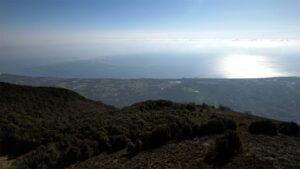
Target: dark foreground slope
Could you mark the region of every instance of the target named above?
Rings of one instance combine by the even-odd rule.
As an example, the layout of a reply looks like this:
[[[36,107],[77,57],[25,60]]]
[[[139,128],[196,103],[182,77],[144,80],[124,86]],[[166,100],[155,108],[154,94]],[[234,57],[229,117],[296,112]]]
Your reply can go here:
[[[0,83],[0,154],[14,158],[19,157],[27,153],[30,158],[26,159],[30,161],[16,160],[22,162],[16,166],[20,168],[43,168],[43,166],[51,166],[61,167],[72,163],[76,160],[84,159],[88,157],[88,153],[95,154],[99,152],[96,149],[89,152],[83,149],[87,148],[92,148],[94,141],[101,138],[101,126],[104,122],[101,117],[109,114],[116,109],[101,103],[88,100],[74,92],[68,90],[55,88],[37,88],[13,85],[5,83]],[[57,153],[58,157],[53,157],[53,161],[45,162],[51,157],[46,157],[48,153]],[[77,149],[82,150],[81,154],[75,155]],[[97,147],[99,150],[103,147]],[[41,166],[35,166],[40,163]]]
[[[300,141],[298,137],[292,136],[286,136],[287,132],[277,133],[282,125],[280,121],[269,121],[272,125],[262,126],[274,133],[263,131],[262,135],[250,134],[247,129],[252,122],[267,120],[266,119],[246,114],[235,112],[225,107],[216,108],[208,105],[181,104],[163,100],[141,102],[125,108],[119,109],[89,100],[66,89],[19,86],[0,82],[0,154],[10,158],[9,162],[1,157],[0,163],[6,163],[0,167],[24,169],[49,168],[57,169],[62,168],[164,168],[210,168],[214,167],[233,168],[299,168],[300,152]],[[252,130],[257,133],[262,131]]]
[[[212,137],[205,137],[192,140],[187,140],[177,143],[170,143],[159,148],[148,151],[144,151],[133,157],[128,159],[126,156],[126,151],[122,151],[112,154],[103,154],[73,166],[69,167],[71,169],[79,169],[112,168],[116,169],[133,168],[155,168],[186,169],[199,169],[197,168],[209,169],[213,168],[212,164],[206,162],[205,159],[208,153],[214,148],[214,144],[216,137],[210,136]],[[260,135],[256,136],[247,135],[243,135],[239,131],[239,135],[243,146],[241,152],[233,158],[226,165],[219,167],[226,169],[236,169],[240,168],[247,169],[292,169],[297,169],[300,167],[299,160],[299,139],[291,139],[287,137],[279,136],[264,136]]]
[[[66,88],[75,91],[88,98],[95,100],[99,100],[118,107],[127,106],[137,102],[152,99],[160,99],[171,100],[177,102],[194,102],[198,104],[206,103],[216,105],[224,105],[238,111],[251,112],[256,115],[286,121],[295,121],[300,122],[300,78],[295,77],[279,78],[253,79],[80,79],[46,78],[31,77],[2,74],[0,77],[0,81],[25,85],[42,86],[53,86]]]

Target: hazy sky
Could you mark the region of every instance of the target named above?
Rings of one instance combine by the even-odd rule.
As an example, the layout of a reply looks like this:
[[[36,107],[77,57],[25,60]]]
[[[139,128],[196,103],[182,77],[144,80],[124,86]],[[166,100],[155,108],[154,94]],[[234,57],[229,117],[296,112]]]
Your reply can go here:
[[[80,0],[11,0],[0,0],[0,17],[1,29],[13,31],[81,31],[85,32],[92,31],[145,31],[166,32],[170,31],[175,32],[219,32],[248,31],[252,32],[269,31],[276,33],[280,32],[291,36],[299,30],[300,6],[300,0],[249,0],[245,1],[237,0],[127,0]]]
[[[203,38],[257,38],[261,39],[276,38],[300,38],[300,0],[83,0],[79,1],[75,0],[0,0],[0,62],[7,63],[25,62],[29,58],[38,60],[50,61],[55,59],[84,58],[127,53],[159,52],[173,49],[181,52],[191,51],[200,46]]]

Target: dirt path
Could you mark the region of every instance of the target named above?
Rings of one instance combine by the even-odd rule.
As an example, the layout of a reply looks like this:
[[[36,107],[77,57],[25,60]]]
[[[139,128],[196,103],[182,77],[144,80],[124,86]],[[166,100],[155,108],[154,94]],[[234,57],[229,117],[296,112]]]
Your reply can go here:
[[[10,165],[12,161],[13,160],[9,160],[7,156],[0,156],[0,169],[7,169]]]

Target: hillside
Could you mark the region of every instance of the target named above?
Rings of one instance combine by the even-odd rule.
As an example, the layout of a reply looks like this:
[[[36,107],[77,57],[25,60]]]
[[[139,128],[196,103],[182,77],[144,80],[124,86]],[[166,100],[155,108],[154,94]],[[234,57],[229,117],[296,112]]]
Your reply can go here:
[[[299,126],[294,123],[285,123],[278,121],[273,121],[247,114],[235,112],[226,107],[217,107],[205,105],[182,104],[164,100],[151,100],[134,104],[128,107],[120,109],[87,99],[71,91],[59,88],[19,86],[0,82],[0,154],[10,158],[1,157],[0,166],[8,168],[39,168],[43,169],[52,168],[157,168],[210,168],[214,167],[233,168],[299,168],[300,152]]]
[[[73,145],[86,144],[90,141],[85,135],[93,136],[90,132],[97,132],[92,134],[96,135],[99,130],[93,131],[94,127],[102,124],[102,116],[110,115],[110,112],[117,110],[111,106],[104,105],[100,102],[90,101],[74,92],[68,90],[55,88],[37,88],[13,85],[5,83],[0,83],[0,139],[1,143],[0,152],[2,155],[6,155],[12,158],[18,157],[28,153],[31,155],[46,148],[47,149],[53,146],[62,148],[61,151],[65,151]],[[62,163],[56,165],[65,165],[74,160],[63,160]],[[21,164],[20,168],[27,166],[22,164]]]
[[[84,96],[90,99],[103,101],[105,103],[119,107],[128,106],[134,103],[151,99],[161,99],[170,100],[176,102],[193,102],[197,104],[202,104],[203,102],[214,105],[224,105],[238,111],[246,112],[250,112],[255,115],[286,121],[293,121],[300,122],[300,78],[295,77],[279,78],[253,79],[74,79],[52,78],[44,77],[42,78],[36,77],[19,76],[4,74],[0,75],[0,81],[24,85],[43,86],[53,86],[66,88],[75,91]]]
[[[150,151],[142,152],[130,159],[126,158],[126,151],[122,151],[112,154],[103,154],[73,166],[69,169],[79,169],[112,168],[116,169],[127,168],[165,168],[180,169],[184,168],[191,169],[201,168],[206,169],[211,169],[212,165],[204,161],[207,154],[214,145],[215,137],[205,137],[200,139],[190,140],[183,141],[179,143],[170,143],[157,149],[152,150]],[[241,131],[239,133],[243,147],[242,153],[232,159],[229,163],[221,168],[228,169],[235,169],[239,168],[250,169],[267,169],[280,168],[287,169],[291,168],[296,169],[300,167],[299,162],[299,139],[292,139],[285,137],[275,136],[277,137],[243,135]]]

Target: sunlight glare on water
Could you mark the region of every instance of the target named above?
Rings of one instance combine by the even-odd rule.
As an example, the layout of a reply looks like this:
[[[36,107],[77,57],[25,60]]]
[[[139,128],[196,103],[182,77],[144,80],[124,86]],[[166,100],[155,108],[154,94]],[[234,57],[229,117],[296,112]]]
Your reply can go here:
[[[222,60],[221,60],[219,65],[221,70],[223,71],[224,77],[229,78],[260,78],[269,77],[284,76],[287,75],[283,73],[276,70],[276,65],[272,64],[272,63],[267,57],[263,56],[254,55],[238,54],[233,54],[225,56]]]

